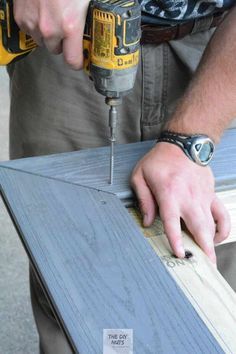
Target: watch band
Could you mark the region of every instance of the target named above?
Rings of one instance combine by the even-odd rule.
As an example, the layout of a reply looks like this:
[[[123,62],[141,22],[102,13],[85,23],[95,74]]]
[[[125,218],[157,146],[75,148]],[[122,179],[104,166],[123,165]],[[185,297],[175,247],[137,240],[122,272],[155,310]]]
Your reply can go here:
[[[159,137],[156,142],[168,142],[176,145],[180,147],[188,156],[192,161],[191,155],[190,157],[187,147],[187,139],[191,137],[191,135],[181,135],[183,134],[167,131],[163,131]]]

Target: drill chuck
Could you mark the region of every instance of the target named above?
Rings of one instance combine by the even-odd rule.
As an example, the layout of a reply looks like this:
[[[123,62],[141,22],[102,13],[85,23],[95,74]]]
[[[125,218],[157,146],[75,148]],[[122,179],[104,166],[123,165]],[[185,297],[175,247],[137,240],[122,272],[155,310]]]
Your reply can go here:
[[[132,91],[134,84],[137,70],[137,66],[136,66],[118,71],[114,71],[111,73],[106,69],[97,68],[93,65],[91,74],[94,82],[95,89],[101,94],[106,97],[115,98],[121,97],[126,95]]]

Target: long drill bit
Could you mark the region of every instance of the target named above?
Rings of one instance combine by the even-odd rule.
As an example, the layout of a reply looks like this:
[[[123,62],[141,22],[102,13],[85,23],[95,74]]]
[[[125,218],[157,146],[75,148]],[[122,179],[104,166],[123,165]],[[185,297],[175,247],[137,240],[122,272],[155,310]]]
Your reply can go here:
[[[110,136],[110,177],[109,182],[112,186],[113,182],[114,168],[114,147],[116,140],[116,134],[117,116],[118,114],[116,106],[112,106],[112,104],[109,111],[109,118]]]

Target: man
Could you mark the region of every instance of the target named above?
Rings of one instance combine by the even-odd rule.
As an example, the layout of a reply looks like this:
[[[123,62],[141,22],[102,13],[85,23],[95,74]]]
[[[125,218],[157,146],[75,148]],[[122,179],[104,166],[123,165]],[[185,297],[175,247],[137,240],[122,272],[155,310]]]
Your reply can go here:
[[[236,114],[236,64],[235,60],[236,8],[232,8],[216,31],[208,45],[207,44],[214,30],[211,26],[216,22],[216,13],[231,8],[236,1],[145,1],[141,4],[145,23],[154,23],[156,26],[173,30],[176,23],[180,24],[179,34],[184,31],[185,37],[163,43],[145,43],[142,47],[141,62],[135,87],[132,93],[124,99],[124,103],[121,109],[118,142],[122,143],[160,137],[159,143],[138,163],[133,172],[131,182],[139,200],[145,226],[150,225],[153,221],[158,208],[167,236],[175,254],[179,257],[184,256],[180,227],[180,218],[182,218],[198,244],[215,264],[216,260],[214,245],[227,237],[230,229],[230,222],[227,212],[214,193],[214,180],[210,168],[198,165],[188,157],[183,149],[176,145],[181,137],[197,135],[205,134],[216,144],[219,140],[221,135]],[[82,39],[88,0],[15,0],[14,5],[15,18],[20,28],[32,36],[39,45],[46,47],[37,50],[23,61],[10,65],[11,91],[10,153],[13,158],[68,151],[108,144],[107,111],[102,97],[96,93],[91,83],[82,71],[72,71],[63,63],[62,56],[53,56],[48,53],[63,54],[65,62],[74,69],[80,69],[83,61],[82,48]],[[31,270],[31,289],[33,309],[40,336],[41,353],[71,353],[70,349],[59,328],[43,295],[37,280]],[[206,45],[205,53],[190,85],[188,83],[198,65]],[[231,266],[226,278],[233,272]],[[192,18],[205,20],[192,22]],[[231,282],[236,289],[236,283]]]

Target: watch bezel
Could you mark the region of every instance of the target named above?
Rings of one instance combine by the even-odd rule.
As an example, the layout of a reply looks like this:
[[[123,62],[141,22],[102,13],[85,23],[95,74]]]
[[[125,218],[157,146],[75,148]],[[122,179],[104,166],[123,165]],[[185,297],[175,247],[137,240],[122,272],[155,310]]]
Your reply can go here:
[[[189,152],[192,159],[195,162],[199,165],[203,166],[207,166],[211,160],[213,156],[215,148],[213,141],[207,136],[201,135],[203,136],[193,136],[189,138],[191,141],[190,151]],[[207,143],[210,147],[210,152],[208,158],[205,160],[204,161],[200,158],[201,152],[203,148]],[[199,150],[195,147],[200,144],[201,146],[201,148]]]

